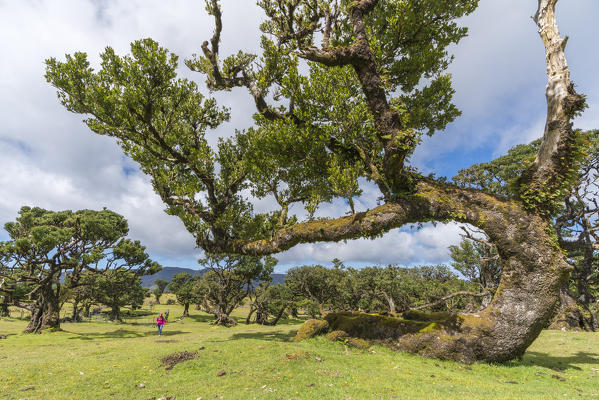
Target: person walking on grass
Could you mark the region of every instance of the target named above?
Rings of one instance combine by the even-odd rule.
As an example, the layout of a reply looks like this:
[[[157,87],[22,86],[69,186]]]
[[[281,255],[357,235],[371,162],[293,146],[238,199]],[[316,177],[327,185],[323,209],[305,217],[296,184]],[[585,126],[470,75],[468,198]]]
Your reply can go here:
[[[161,336],[162,329],[166,322],[166,321],[162,313],[163,312],[161,312],[156,320],[156,323],[158,327],[158,336]]]

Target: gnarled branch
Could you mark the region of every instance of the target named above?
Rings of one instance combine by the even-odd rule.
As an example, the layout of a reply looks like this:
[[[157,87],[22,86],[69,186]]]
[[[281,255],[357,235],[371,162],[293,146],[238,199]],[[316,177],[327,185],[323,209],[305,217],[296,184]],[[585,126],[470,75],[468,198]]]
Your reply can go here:
[[[486,291],[479,293],[470,292],[464,291],[459,291],[443,297],[434,302],[429,303],[419,306],[410,308],[411,311],[415,311],[424,309],[434,307],[452,298],[460,296],[481,297],[487,296],[491,293]]]
[[[539,34],[545,47],[548,82],[546,91],[547,107],[547,113],[543,139],[537,156],[534,162],[524,173],[520,179],[521,189],[521,196],[537,192],[544,193],[557,192],[566,181],[571,170],[578,167],[576,160],[578,150],[575,138],[576,133],[572,128],[571,120],[586,107],[584,96],[579,95],[574,89],[574,85],[570,80],[570,72],[564,52],[568,39],[560,36],[556,20],[555,9],[557,0],[539,0],[537,12],[533,18],[539,29]]]

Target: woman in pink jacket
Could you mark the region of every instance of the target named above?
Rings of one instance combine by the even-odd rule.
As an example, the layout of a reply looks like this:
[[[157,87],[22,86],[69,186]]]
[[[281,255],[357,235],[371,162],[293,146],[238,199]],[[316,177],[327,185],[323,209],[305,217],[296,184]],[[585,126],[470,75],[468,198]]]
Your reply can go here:
[[[164,325],[165,325],[166,321],[162,313],[161,312],[156,320],[156,323],[158,327],[158,336],[161,336],[161,332]]]

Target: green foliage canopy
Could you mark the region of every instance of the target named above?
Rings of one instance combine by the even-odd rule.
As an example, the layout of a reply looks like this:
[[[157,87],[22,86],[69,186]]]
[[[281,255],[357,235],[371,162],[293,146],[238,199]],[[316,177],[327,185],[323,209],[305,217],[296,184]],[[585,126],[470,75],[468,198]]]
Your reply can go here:
[[[294,215],[288,216],[290,205],[303,204],[310,220],[320,204],[336,197],[346,198],[354,213],[353,197],[360,195],[360,177],[375,182],[386,200],[404,192],[412,170],[403,164],[424,134],[432,135],[460,114],[452,102],[451,78],[444,72],[452,59],[447,49],[466,35],[467,29],[459,26],[455,20],[474,11],[479,0],[448,1],[389,0],[373,1],[363,11],[356,2],[303,0],[259,1],[267,17],[262,26],[262,54],[237,53],[220,61],[219,48],[223,20],[219,2],[208,0],[207,11],[214,17],[216,28],[212,39],[202,45],[203,55],[187,60],[186,66],[205,75],[210,90],[228,90],[234,87],[246,87],[256,102],[255,125],[219,141],[215,147],[209,146],[205,133],[228,119],[228,111],[218,107],[213,99],[205,99],[194,82],[176,77],[177,57],[148,38],[133,42],[130,55],[118,56],[110,46],[101,54],[100,70],[93,69],[84,52],[66,56],[66,60],[47,59],[46,79],[57,88],[60,101],[69,111],[87,115],[86,125],[97,134],[115,137],[127,155],[139,163],[143,171],[152,177],[153,186],[168,206],[168,213],[179,216],[201,247],[217,251],[227,250],[227,243],[268,238],[282,228],[294,225],[299,219]],[[273,196],[281,208],[262,213],[255,212],[249,194],[256,198]],[[314,47],[320,39],[322,51]],[[266,102],[270,94],[275,103]]]

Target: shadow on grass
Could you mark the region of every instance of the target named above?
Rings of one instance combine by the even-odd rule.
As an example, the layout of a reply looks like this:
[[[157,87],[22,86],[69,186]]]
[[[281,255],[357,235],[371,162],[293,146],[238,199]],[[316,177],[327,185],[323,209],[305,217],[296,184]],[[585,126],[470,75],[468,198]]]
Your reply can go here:
[[[0,332],[0,344],[2,344],[4,340],[6,340],[10,339],[11,336],[17,336],[17,334],[15,333],[3,333],[1,330]],[[0,357],[1,359],[1,355]]]
[[[117,330],[108,332],[98,333],[81,333],[71,332],[65,331],[76,336],[74,336],[68,339],[83,340],[110,339],[115,338],[134,338],[158,336],[155,330],[143,332],[127,330],[128,329],[117,329]],[[162,338],[166,338],[180,334],[184,334],[189,332],[179,331],[170,331],[164,330],[163,333]]]
[[[192,320],[195,322],[211,322],[215,320],[215,317],[212,315],[205,314],[203,315],[190,315],[186,317],[183,318],[183,322],[184,321],[188,319]]]
[[[237,333],[230,336],[227,340],[248,339],[252,339],[268,341],[288,342],[292,341],[296,334],[296,331],[288,332],[275,331],[273,332],[251,332]]]
[[[529,351],[525,353],[522,361],[518,365],[532,365],[544,367],[552,369],[558,369],[563,370],[570,369],[581,370],[581,368],[574,364],[584,364],[599,365],[599,354],[594,353],[582,352],[567,356],[554,356],[544,353]]]
[[[298,325],[303,323],[308,319],[291,318],[287,318],[289,319],[282,319],[278,321],[277,326],[282,325]]]

